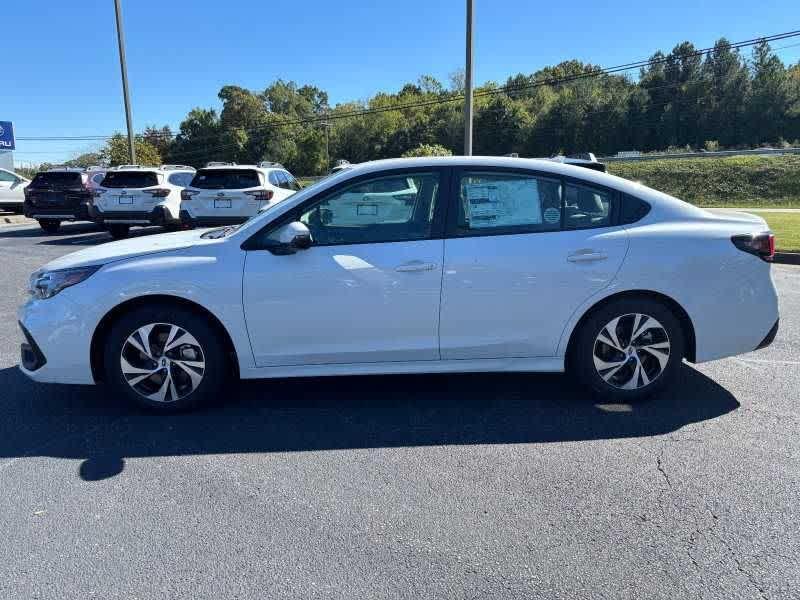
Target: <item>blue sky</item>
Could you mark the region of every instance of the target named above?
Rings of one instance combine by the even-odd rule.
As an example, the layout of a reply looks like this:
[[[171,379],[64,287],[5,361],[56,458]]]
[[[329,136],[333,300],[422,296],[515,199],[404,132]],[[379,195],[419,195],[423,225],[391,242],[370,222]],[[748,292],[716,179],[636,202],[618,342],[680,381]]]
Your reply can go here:
[[[333,103],[366,98],[380,90],[394,90],[426,73],[447,82],[448,74],[463,66],[465,0],[356,1],[282,0],[123,0],[135,130],[151,124],[176,126],[193,106],[218,107],[217,92],[222,85],[235,84],[260,91],[275,78],[313,84],[327,90]],[[475,0],[475,81],[504,81],[507,76],[574,58],[609,66],[649,57],[657,49],[669,50],[679,41],[688,40],[707,48],[720,36],[736,41],[800,28],[800,3],[796,0],[672,0],[668,3],[612,1],[535,2],[531,0]],[[45,0],[41,2],[4,0],[0,18],[4,21],[2,51],[3,76],[0,80],[0,120],[14,120],[17,137],[103,135],[125,130],[112,0]],[[85,142],[18,142],[17,163],[63,160],[98,145]],[[800,61],[800,38],[775,43],[784,62]]]

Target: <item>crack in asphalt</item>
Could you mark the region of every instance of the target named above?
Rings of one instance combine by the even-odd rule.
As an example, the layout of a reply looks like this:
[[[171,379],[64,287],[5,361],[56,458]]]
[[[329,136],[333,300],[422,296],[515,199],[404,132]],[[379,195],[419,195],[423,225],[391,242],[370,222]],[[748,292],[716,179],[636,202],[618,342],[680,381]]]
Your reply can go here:
[[[687,540],[686,555],[697,570],[702,573],[703,569],[695,557],[692,550],[700,539],[707,535],[717,540],[724,549],[724,555],[730,558],[735,565],[737,571],[746,577],[749,583],[756,589],[763,600],[769,600],[765,588],[758,581],[755,575],[745,567],[736,550],[727,539],[715,532],[720,522],[719,515],[703,500],[705,509],[712,519],[710,526],[703,528],[696,525],[694,529]],[[664,454],[668,441],[676,442],[681,440],[671,438],[662,442],[656,457],[656,468],[666,485],[662,485],[657,498],[660,511],[663,519],[667,521],[664,505],[664,496],[672,492],[673,487],[671,479],[664,466]],[[665,527],[644,516],[638,516],[643,522],[653,522],[658,529],[663,531]],[[673,501],[672,506],[676,506]]]

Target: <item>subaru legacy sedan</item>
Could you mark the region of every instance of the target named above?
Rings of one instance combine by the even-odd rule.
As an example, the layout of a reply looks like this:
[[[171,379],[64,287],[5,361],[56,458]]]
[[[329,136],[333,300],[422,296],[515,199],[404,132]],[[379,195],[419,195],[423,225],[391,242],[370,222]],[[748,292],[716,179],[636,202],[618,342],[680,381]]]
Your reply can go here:
[[[770,343],[778,330],[778,303],[770,272],[775,240],[762,219],[748,214],[714,214],[628,180],[567,164],[519,158],[452,157],[386,160],[355,165],[302,190],[241,225],[179,232],[105,244],[58,258],[30,276],[30,299],[18,312],[24,339],[20,368],[35,381],[71,384],[104,383],[112,393],[154,410],[184,410],[220,396],[227,379],[400,373],[567,372],[594,396],[627,403],[658,392],[672,383],[683,361],[702,362],[753,351]]]

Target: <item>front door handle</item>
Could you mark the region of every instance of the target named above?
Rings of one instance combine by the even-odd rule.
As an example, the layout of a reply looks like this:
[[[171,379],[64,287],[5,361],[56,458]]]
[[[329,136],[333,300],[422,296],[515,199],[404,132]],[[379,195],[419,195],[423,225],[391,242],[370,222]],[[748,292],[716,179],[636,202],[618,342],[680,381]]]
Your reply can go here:
[[[394,269],[398,272],[406,272],[429,271],[436,269],[436,264],[431,263],[427,263],[420,261],[412,261],[399,265]]]
[[[603,252],[588,250],[580,250],[567,256],[567,260],[570,262],[593,262],[607,259],[608,255]]]

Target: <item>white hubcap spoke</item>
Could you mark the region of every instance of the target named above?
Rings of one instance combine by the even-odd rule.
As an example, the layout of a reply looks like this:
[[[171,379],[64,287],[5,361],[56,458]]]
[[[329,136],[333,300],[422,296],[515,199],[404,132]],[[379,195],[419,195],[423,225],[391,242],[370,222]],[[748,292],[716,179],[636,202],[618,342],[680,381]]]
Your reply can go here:
[[[659,377],[669,362],[670,354],[670,342],[666,330],[659,321],[649,315],[638,313],[632,313],[616,317],[600,330],[596,337],[593,352],[593,359],[596,371],[601,378],[610,385],[618,389],[633,390],[647,386]]]
[[[128,337],[123,345],[120,357],[120,368],[127,382],[139,395],[156,402],[174,402],[192,393],[202,382],[206,368],[204,352],[196,338],[184,329],[176,325],[165,323],[152,323],[139,328]]]

